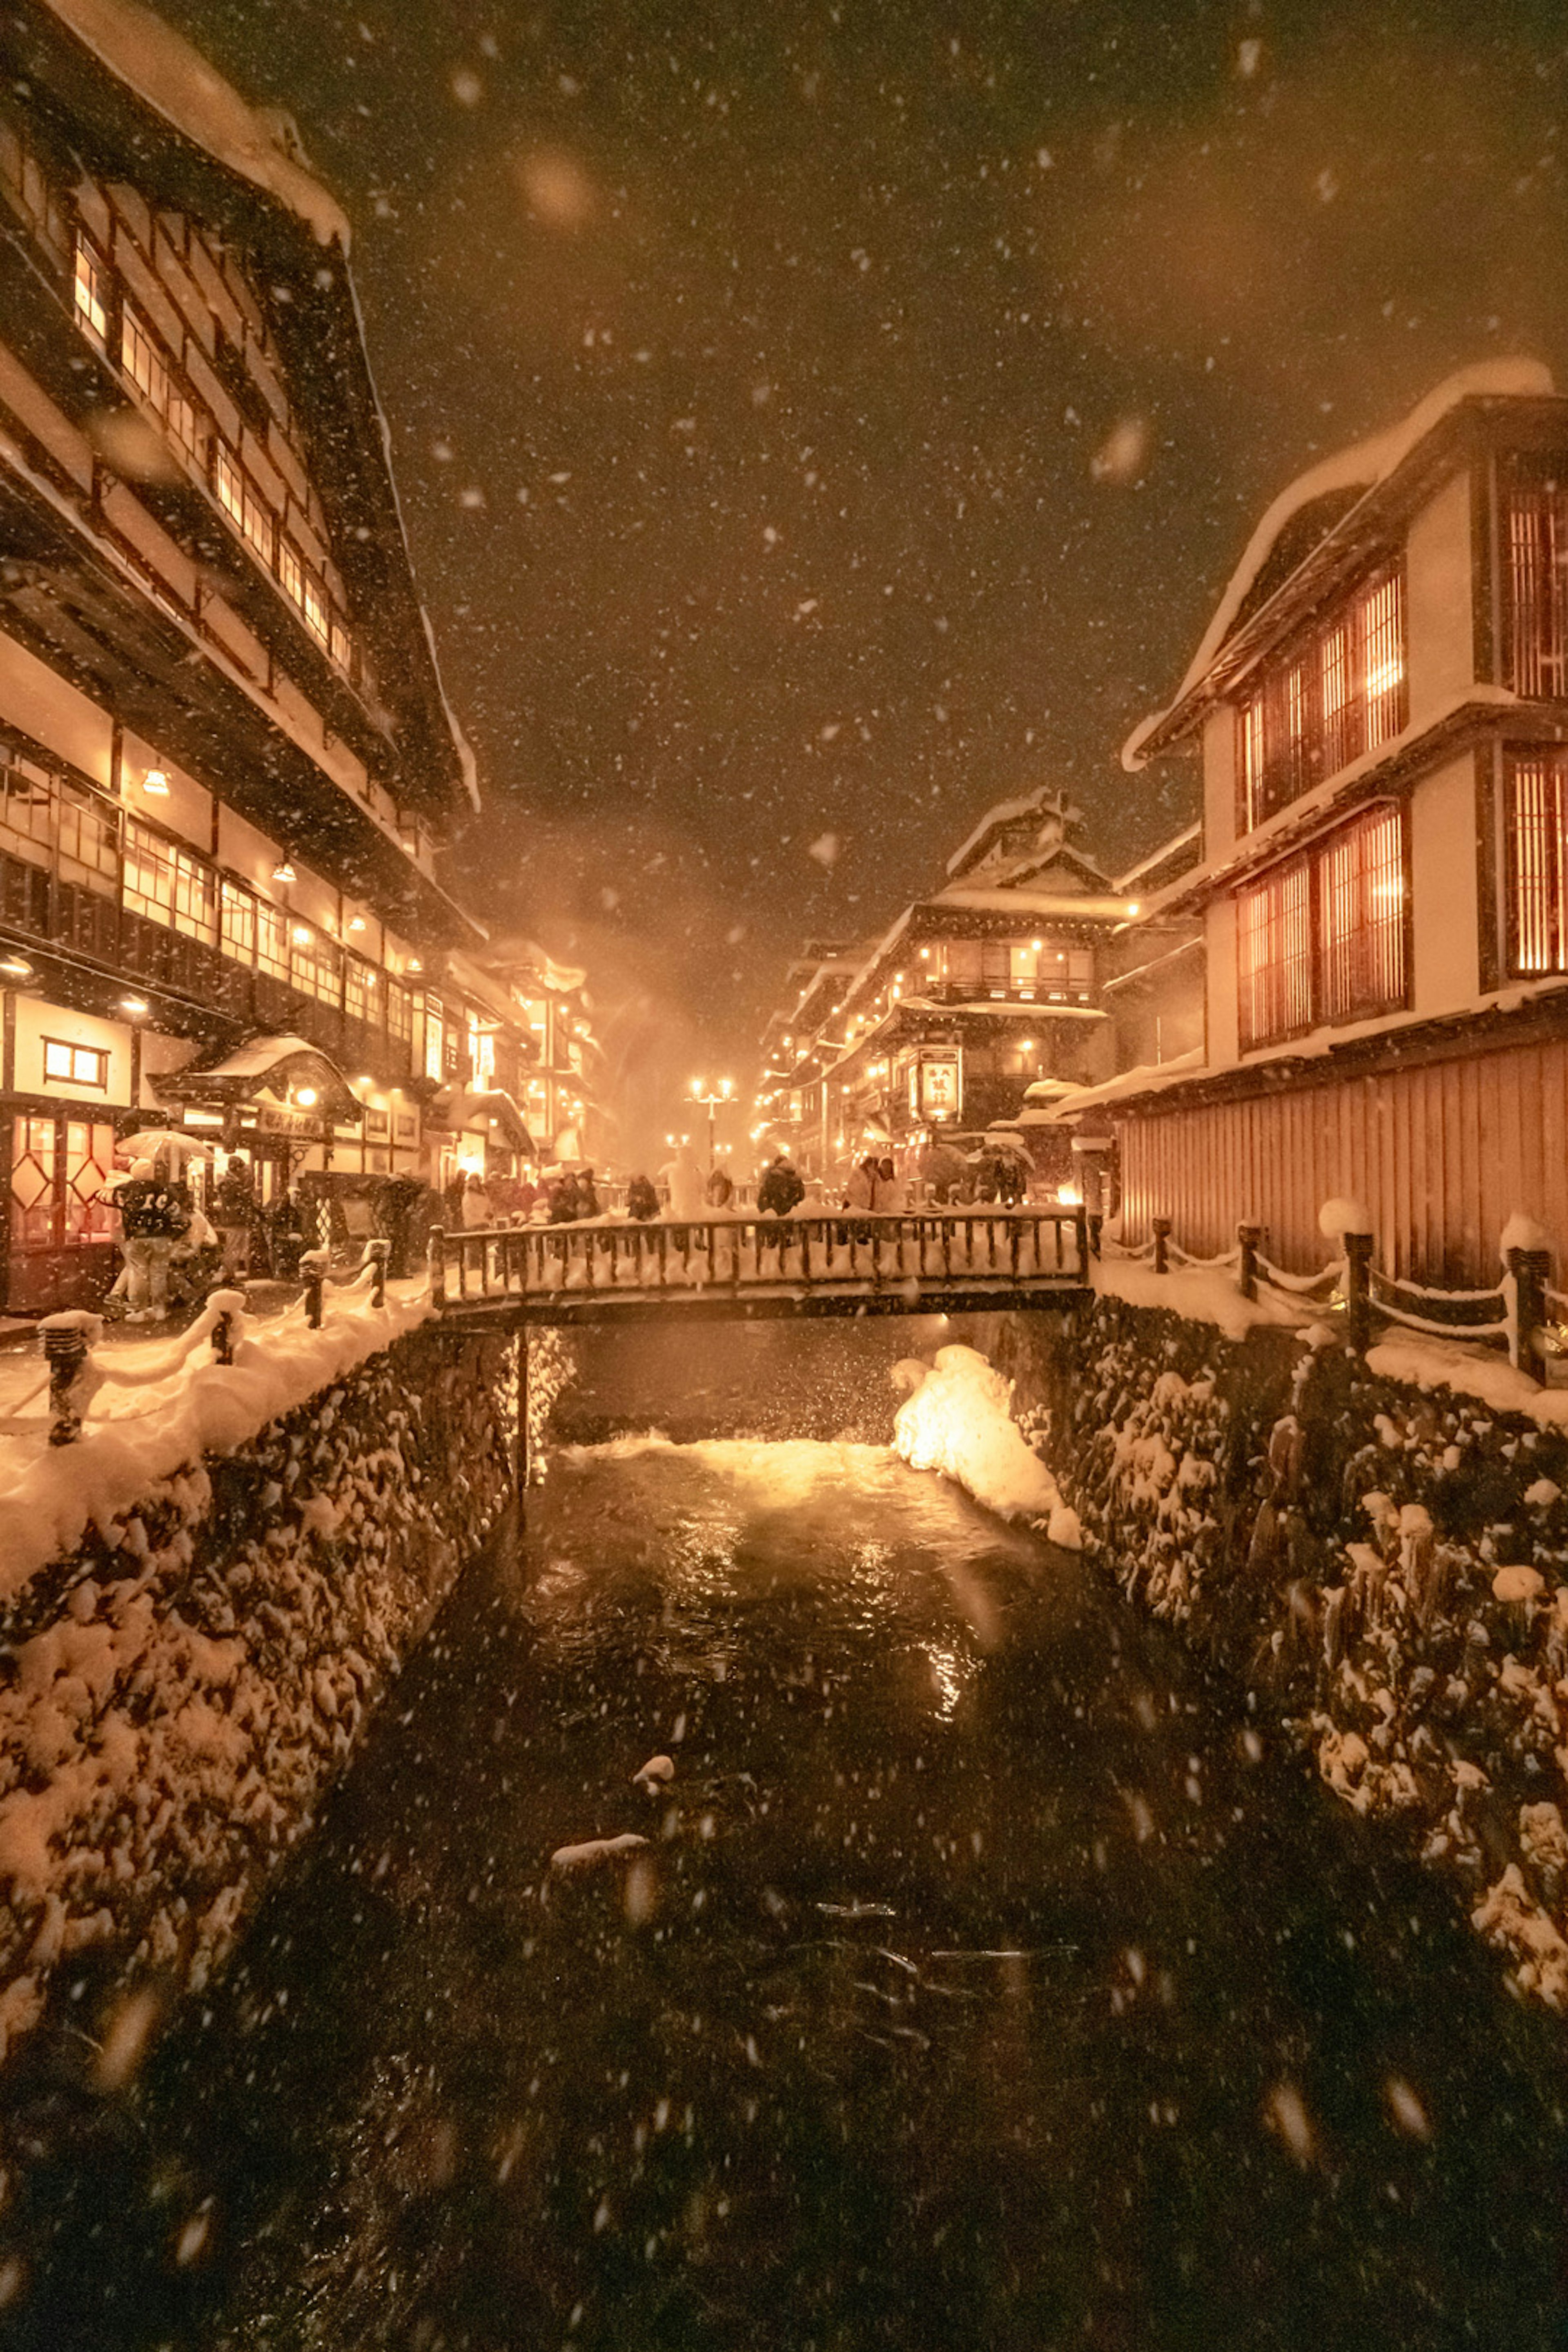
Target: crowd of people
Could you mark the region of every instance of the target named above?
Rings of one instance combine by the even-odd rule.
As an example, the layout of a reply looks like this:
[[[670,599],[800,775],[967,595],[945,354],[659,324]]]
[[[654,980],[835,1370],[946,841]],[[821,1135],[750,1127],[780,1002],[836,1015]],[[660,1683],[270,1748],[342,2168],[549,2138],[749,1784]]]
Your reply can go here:
[[[248,1160],[235,1152],[198,1198],[184,1172],[184,1154],[168,1150],[111,1178],[102,1195],[118,1215],[122,1266],[110,1300],[130,1321],[149,1322],[203,1299],[211,1287],[260,1276],[293,1282],[309,1243],[331,1236],[322,1201],[287,1184],[263,1202]],[[520,1224],[568,1225],[606,1213],[592,1165],[505,1176],[458,1170],[442,1192],[412,1173],[377,1179],[367,1205],[373,1230],[391,1241],[390,1272],[402,1276],[416,1271],[435,1226],[468,1233]],[[940,1140],[928,1150],[910,1180],[900,1173],[891,1154],[867,1153],[840,1187],[805,1181],[783,1151],[759,1171],[754,1213],[765,1219],[846,1212],[860,1216],[902,1213],[921,1199],[939,1206],[1015,1205],[1026,1197],[1029,1165],[1016,1150],[985,1149],[974,1160]],[[688,1143],[654,1177],[638,1171],[625,1184],[624,1214],[632,1223],[694,1223],[743,1210],[731,1177],[721,1163],[704,1171]]]

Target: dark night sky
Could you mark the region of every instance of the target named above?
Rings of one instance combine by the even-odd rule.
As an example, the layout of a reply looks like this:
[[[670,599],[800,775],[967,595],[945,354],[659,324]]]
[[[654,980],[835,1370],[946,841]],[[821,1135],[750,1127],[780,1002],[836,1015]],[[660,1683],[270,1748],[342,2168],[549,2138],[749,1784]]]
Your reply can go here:
[[[614,1052],[642,1094],[724,1052],[738,1068],[800,936],[879,930],[994,798],[1047,779],[1072,790],[1112,866],[1131,859],[1186,811],[1117,767],[1121,736],[1173,685],[1261,504],[1313,456],[1391,420],[1454,365],[1500,352],[1543,356],[1568,381],[1568,222],[1563,164],[1568,21],[1557,1],[1258,5],[787,0],[163,0],[168,15],[254,100],[286,104],[356,224],[355,264],[417,559],[452,694],[479,751],[489,805],[458,853],[467,887],[497,923],[525,925],[601,975]]]

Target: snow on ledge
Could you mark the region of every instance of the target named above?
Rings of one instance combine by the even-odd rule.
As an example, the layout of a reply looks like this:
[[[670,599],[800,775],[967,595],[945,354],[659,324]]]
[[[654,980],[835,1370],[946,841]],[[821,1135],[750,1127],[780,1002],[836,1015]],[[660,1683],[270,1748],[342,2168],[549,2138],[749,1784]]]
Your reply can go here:
[[[1175,1266],[1160,1276],[1148,1262],[1104,1259],[1093,1263],[1090,1281],[1096,1292],[1140,1307],[1164,1308],[1188,1319],[1214,1325],[1227,1338],[1239,1340],[1256,1327],[1266,1326],[1300,1328],[1312,1318],[1310,1311],[1265,1295],[1249,1301],[1237,1289],[1234,1275],[1226,1270]]]
[[[1338,490],[1368,491],[1394,473],[1413,449],[1467,398],[1548,397],[1556,390],[1550,369],[1538,362],[1518,357],[1486,360],[1458,370],[1439,383],[1397,425],[1327,457],[1303,472],[1271,502],[1252,534],[1173,701],[1137,725],[1122,747],[1121,764],[1130,772],[1138,772],[1144,764],[1143,745],[1203,678],[1232,630],[1242,606],[1282,532],[1300,512],[1318,499]]]
[[[162,19],[134,0],[46,0],[53,14],[120,81],[183,135],[243,179],[264,191],[307,225],[321,246],[338,242],[346,255],[350,242],[349,222],[337,203],[312,175],[283,150],[275,125],[263,111],[253,110],[196,50]]]
[[[207,1454],[227,1454],[427,1319],[434,1311],[422,1281],[388,1285],[385,1307],[374,1308],[366,1292],[343,1298],[329,1290],[322,1328],[311,1331],[302,1319],[281,1319],[242,1339],[233,1364],[175,1365],[167,1379],[114,1395],[107,1385],[98,1395],[125,1407],[114,1416],[89,1420],[77,1443],[55,1449],[47,1445],[47,1417],[38,1420],[37,1433],[0,1437],[0,1600],[11,1599],[48,1562],[75,1551],[91,1528],[106,1535],[111,1522],[133,1512],[158,1486]]]

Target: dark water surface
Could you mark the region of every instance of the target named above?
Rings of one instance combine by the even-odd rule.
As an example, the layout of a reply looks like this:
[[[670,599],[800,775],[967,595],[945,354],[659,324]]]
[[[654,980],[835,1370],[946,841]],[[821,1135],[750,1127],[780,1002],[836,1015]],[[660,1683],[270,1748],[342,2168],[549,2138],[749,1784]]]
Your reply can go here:
[[[533,1504],[528,1538],[473,1567],[223,1986],[181,2019],[120,2099],[41,2098],[26,2171],[0,2219],[16,2259],[5,2341],[55,2352],[121,2347],[615,2347],[615,2352],[1229,2347],[1543,2347],[1563,2342],[1563,2029],[1514,2003],[1443,1892],[1331,1801],[1070,1559],[1010,1535],[952,1490],[868,1446],[628,1444],[564,1458]],[[556,1846],[630,1830],[650,1839],[645,1853],[564,1878],[546,1866]],[[667,1795],[647,1799],[629,1776],[660,1748],[678,1767]]]

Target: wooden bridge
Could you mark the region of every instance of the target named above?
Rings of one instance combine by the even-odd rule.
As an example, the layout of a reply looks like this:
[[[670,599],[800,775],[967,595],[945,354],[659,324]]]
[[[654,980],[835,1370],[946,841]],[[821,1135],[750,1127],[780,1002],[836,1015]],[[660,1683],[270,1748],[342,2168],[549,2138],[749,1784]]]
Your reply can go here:
[[[431,1234],[429,1254],[432,1298],[445,1318],[477,1327],[607,1324],[651,1319],[907,1315],[1068,1306],[1089,1296],[1089,1235],[1082,1209],[931,1210],[896,1214],[731,1215],[690,1223],[595,1221]]]

